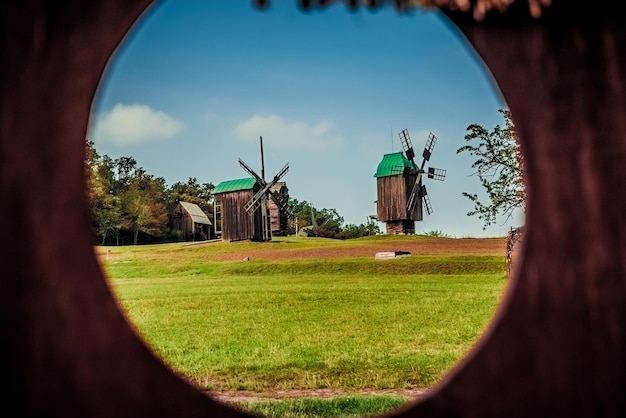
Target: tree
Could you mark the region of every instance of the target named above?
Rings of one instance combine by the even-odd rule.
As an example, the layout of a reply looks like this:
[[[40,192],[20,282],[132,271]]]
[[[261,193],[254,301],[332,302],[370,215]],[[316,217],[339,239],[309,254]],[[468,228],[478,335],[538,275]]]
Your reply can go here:
[[[306,201],[307,200],[299,201],[298,199],[290,198],[287,204],[289,210],[293,217],[289,222],[288,228],[288,232],[292,234],[304,227],[313,225],[312,220],[312,216],[311,214],[315,211],[311,204]]]
[[[292,234],[296,232],[296,219],[298,231],[304,227],[308,227],[308,233],[313,236],[328,238],[347,239],[379,234],[380,230],[376,223],[371,220],[364,224],[357,225],[353,224],[344,225],[344,218],[334,209],[318,209],[308,202],[291,198],[288,203],[288,207],[290,211],[294,216],[289,225],[289,233]]]
[[[137,166],[136,160],[131,157],[122,157],[114,160],[106,155],[100,156],[95,149],[93,142],[87,140],[85,164],[88,174],[88,198],[91,208],[91,219],[92,229],[100,244],[104,246],[114,233],[115,242],[119,245],[122,238],[130,236],[134,245],[139,242],[141,232],[143,241],[163,237],[167,226],[168,214],[166,207],[165,179],[159,177],[155,177],[149,174],[142,168]]]
[[[517,141],[514,125],[511,119],[510,110],[500,108],[499,112],[503,115],[505,123],[504,127],[498,125],[490,132],[478,124],[472,124],[468,126],[465,140],[467,144],[457,150],[457,154],[465,151],[478,158],[472,165],[489,199],[489,203],[483,203],[476,194],[463,192],[463,195],[470,199],[474,204],[474,209],[466,214],[470,216],[476,216],[484,222],[483,230],[490,225],[495,223],[498,216],[505,216],[505,222],[511,218],[516,209],[525,210],[525,191],[523,181],[523,163],[519,145]]]
[[[93,232],[102,246],[104,245],[107,239],[109,232],[115,232],[118,237],[121,226],[121,203],[119,198],[114,192],[115,183],[114,162],[106,155],[100,156],[97,152],[92,141],[87,141],[86,154],[87,184],[87,195],[91,210],[91,223]]]
[[[376,223],[369,219],[366,223],[357,225],[355,224],[349,224],[343,227],[341,231],[334,238],[343,239],[350,239],[380,234],[380,229]]]
[[[315,208],[312,204],[306,201],[299,201],[296,199],[289,199],[287,207],[297,220],[297,226],[299,230],[303,227],[312,226],[310,232],[317,236],[332,238],[341,231],[344,220],[344,218],[339,215],[335,209],[326,209],[328,208],[319,209]],[[295,233],[295,219],[294,224],[289,226],[289,233]]]
[[[312,216],[315,220],[313,224],[312,233],[316,236],[327,238],[335,238],[341,232],[344,219],[334,208],[329,209],[325,208],[318,210],[313,207]]]
[[[134,168],[127,173],[125,188],[120,197],[122,202],[123,214],[123,228],[132,232],[133,244],[137,245],[140,232],[153,237],[159,237],[163,235],[166,229],[168,219],[168,215],[165,204],[165,180],[160,177],[155,178],[153,175],[147,174],[143,168]]]
[[[215,187],[212,182],[199,184],[195,177],[189,177],[187,183],[177,182],[172,185],[167,191],[168,199],[168,209],[171,211],[176,204],[181,201],[197,204],[208,216],[212,216],[213,210],[213,197],[212,192]]]

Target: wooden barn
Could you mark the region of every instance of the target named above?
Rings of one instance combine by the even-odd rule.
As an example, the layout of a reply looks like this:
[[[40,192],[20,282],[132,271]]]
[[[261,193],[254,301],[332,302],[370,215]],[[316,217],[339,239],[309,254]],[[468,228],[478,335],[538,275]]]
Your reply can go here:
[[[171,214],[171,218],[172,230],[177,231],[181,231],[181,239],[184,241],[196,241],[207,240],[211,238],[212,223],[203,210],[197,204],[186,202],[179,202],[176,206]]]
[[[270,217],[271,236],[287,236],[288,232],[288,213],[277,205],[271,198],[267,200]],[[271,193],[277,193],[281,202],[288,202],[289,198],[288,189],[285,182],[279,182],[270,188]]]
[[[415,221],[422,221],[422,200],[418,199],[410,212],[407,210],[408,200],[417,179],[417,175],[411,162],[406,158],[402,152],[397,152],[384,155],[374,176],[377,180],[377,219],[386,224],[386,233],[391,234],[415,234]]]
[[[263,222],[268,219],[267,214],[263,214],[263,205],[250,212],[246,211],[246,206],[260,189],[260,186],[255,178],[242,178],[240,179],[230,180],[219,183],[213,191],[214,199],[214,213],[215,233],[224,241],[237,241],[246,240],[261,241],[265,240],[264,231]]]

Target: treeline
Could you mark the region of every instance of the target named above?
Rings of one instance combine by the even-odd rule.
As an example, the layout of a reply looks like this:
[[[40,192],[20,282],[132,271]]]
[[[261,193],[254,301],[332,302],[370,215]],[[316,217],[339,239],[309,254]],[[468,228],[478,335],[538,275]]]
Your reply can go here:
[[[189,178],[186,183],[178,182],[168,187],[163,177],[156,177],[137,165],[137,161],[131,157],[123,157],[112,159],[106,155],[99,155],[91,141],[87,145],[86,166],[88,173],[88,196],[92,211],[91,224],[94,241],[100,245],[121,245],[175,241],[179,239],[178,233],[171,229],[170,214],[179,201],[184,201],[194,203],[201,207],[205,213],[212,215],[213,211],[211,191],[215,188],[212,183],[199,184],[196,178]]]
[[[121,245],[172,242],[180,240],[180,231],[173,229],[170,216],[179,201],[195,203],[213,220],[213,183],[199,183],[196,178],[189,177],[187,182],[177,182],[168,186],[163,178],[150,174],[131,157],[122,157],[113,159],[106,155],[99,155],[92,142],[88,140],[85,163],[88,176],[88,198],[91,208],[91,227],[95,245]],[[289,234],[305,230],[308,235],[333,238],[344,239],[376,234],[380,232],[377,226],[372,222],[360,225],[343,225],[344,219],[333,209],[317,209],[307,202],[290,199],[288,205],[294,216],[289,222]]]
[[[335,209],[317,209],[306,201],[299,201],[296,199],[290,199],[288,203],[288,207],[294,218],[289,221],[289,233],[293,234],[303,230],[310,236],[341,239],[347,239],[379,234],[380,230],[377,224],[371,220],[362,224],[352,224],[344,225],[344,218],[339,215]]]

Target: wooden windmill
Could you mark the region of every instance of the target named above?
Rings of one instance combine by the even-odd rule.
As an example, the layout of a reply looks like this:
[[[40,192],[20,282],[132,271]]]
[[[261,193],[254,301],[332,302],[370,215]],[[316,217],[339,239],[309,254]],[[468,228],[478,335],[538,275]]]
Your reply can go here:
[[[430,167],[425,171],[424,166],[430,158],[437,139],[431,132],[422,155],[422,163],[418,166],[415,162],[415,153],[407,130],[405,129],[399,134],[404,152],[385,154],[376,171],[378,200],[377,205],[377,217],[379,221],[385,222],[387,233],[400,233],[411,234],[415,232],[415,221],[423,220],[423,208],[430,215],[433,209],[427,194],[426,186],[422,184],[423,174],[426,174],[428,178],[443,181],[446,174],[446,170]]]
[[[286,186],[283,184],[279,184],[280,179],[288,172],[289,168],[288,162],[268,183],[265,179],[265,171],[262,136],[260,138],[261,162],[261,174],[260,176],[253,170],[241,159],[238,160],[241,167],[255,179],[258,189],[244,207],[247,212],[253,214],[260,210],[261,214],[261,236],[264,241],[271,239],[272,233],[272,224],[285,225],[286,231],[286,218],[291,215],[287,207],[288,197],[286,193]],[[272,221],[272,217],[271,213],[274,213],[279,218]],[[271,206],[275,206],[276,211],[271,211]]]

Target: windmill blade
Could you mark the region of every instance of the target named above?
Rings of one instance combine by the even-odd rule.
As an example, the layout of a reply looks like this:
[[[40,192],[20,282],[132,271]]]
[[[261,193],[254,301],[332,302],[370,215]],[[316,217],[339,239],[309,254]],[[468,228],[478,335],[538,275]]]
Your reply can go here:
[[[254,211],[259,208],[259,207],[263,202],[266,197],[267,192],[266,188],[261,188],[260,190],[256,192],[249,202],[244,206],[244,208],[247,212]]]
[[[422,155],[423,159],[421,165],[420,170],[423,170],[424,166],[427,161],[429,161],[437,139],[431,131],[428,138]]]
[[[437,139],[433,133],[431,132],[428,137],[424,151],[422,156],[427,162],[430,158],[433,150]]]
[[[268,183],[269,185],[268,189],[274,185],[288,172],[289,168],[289,163],[286,163],[284,167],[276,174],[270,183]]]
[[[287,209],[283,200],[280,194],[276,191],[271,191],[270,189],[269,196],[274,203],[281,209],[287,210],[285,209]]]
[[[257,182],[263,182],[259,184],[263,185],[260,190],[256,192],[250,201],[245,205],[244,209],[249,212],[257,209],[268,196],[271,198],[272,194],[270,190],[287,172],[289,168],[288,162],[274,177],[270,183],[266,183],[261,179],[250,169],[249,172],[257,178]],[[240,160],[240,162],[244,168],[247,167],[244,162]],[[248,172],[249,166],[247,170]]]
[[[263,143],[262,136],[260,136],[260,143],[261,163],[261,177],[265,182],[265,169],[264,158]]]
[[[283,200],[281,195],[276,191],[272,191],[271,188],[288,172],[289,168],[288,162],[274,177],[270,183],[266,187],[267,193],[274,203],[278,206],[280,210],[284,211],[289,217],[293,218],[295,217],[289,210],[286,204]]]
[[[255,178],[258,183],[262,186],[265,186],[266,182],[251,169],[243,160],[239,159],[239,163],[242,168],[246,171],[253,177]]]
[[[279,210],[284,211],[286,215],[290,218],[294,218],[296,217],[292,214],[287,205],[284,201],[281,194],[275,191],[270,191],[269,195],[272,201],[276,204],[279,209]]]
[[[428,215],[431,215],[433,211],[432,208],[429,198],[427,194],[426,186],[422,185],[420,188],[419,194],[421,199],[423,200],[424,206]]]
[[[407,129],[403,129],[399,134],[400,140],[407,159],[412,162],[413,162],[415,155],[412,144],[410,139],[409,134]]]
[[[422,197],[417,195],[420,191],[420,184],[422,175],[421,171],[417,177],[415,182],[412,188],[412,190],[407,201],[407,213],[411,213],[415,207],[415,206],[417,202],[417,197]]]
[[[445,169],[441,169],[430,167],[428,169],[428,178],[437,180],[442,181],[444,180],[447,172]]]

